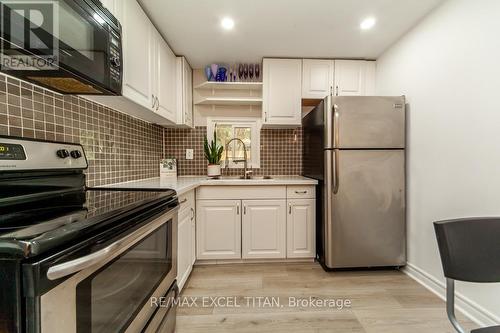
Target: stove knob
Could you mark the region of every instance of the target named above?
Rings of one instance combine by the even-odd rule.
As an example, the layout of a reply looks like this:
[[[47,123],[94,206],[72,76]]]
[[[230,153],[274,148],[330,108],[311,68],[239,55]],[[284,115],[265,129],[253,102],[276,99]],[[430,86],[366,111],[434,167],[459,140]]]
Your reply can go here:
[[[110,60],[111,65],[114,67],[119,67],[121,66],[121,62],[119,57],[112,57]]]
[[[74,150],[70,152],[70,154],[72,158],[77,159],[81,157],[82,157],[82,153],[78,150]]]
[[[61,149],[56,152],[56,153],[58,157],[62,158],[66,158],[70,155],[69,154],[68,150],[64,149]]]

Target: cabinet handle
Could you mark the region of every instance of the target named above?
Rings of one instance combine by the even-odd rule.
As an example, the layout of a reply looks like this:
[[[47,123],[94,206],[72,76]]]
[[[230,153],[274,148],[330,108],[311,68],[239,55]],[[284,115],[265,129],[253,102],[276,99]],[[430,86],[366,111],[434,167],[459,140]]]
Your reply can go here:
[[[240,207],[241,206],[237,205],[237,215],[241,214],[240,213]]]
[[[330,96],[333,96],[333,86],[330,86]]]
[[[179,204],[183,204],[183,203],[187,202],[188,199],[187,198],[183,199],[183,200],[179,202]]]
[[[291,216],[292,212],[292,204],[289,204],[289,213]]]
[[[244,206],[243,209],[243,214],[246,215],[246,206]]]
[[[336,96],[339,96],[338,92],[339,94],[339,88],[337,84],[336,89]]]
[[[191,206],[191,211],[192,215],[191,220],[192,222],[195,216],[195,212],[193,208]]]
[[[307,190],[300,191],[296,190],[295,193],[298,194],[306,194],[307,192]]]
[[[155,107],[156,101],[155,96],[156,95],[152,94],[152,107],[150,108],[154,109]]]
[[[156,103],[157,101],[156,107],[156,111],[158,111],[159,107],[160,106],[158,97],[156,97]]]

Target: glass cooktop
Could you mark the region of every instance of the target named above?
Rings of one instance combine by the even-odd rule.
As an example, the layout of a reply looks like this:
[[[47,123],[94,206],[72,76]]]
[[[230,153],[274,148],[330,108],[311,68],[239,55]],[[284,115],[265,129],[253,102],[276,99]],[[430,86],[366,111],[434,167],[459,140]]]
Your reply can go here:
[[[42,238],[64,238],[70,234],[74,234],[85,229],[98,227],[98,225],[118,216],[125,215],[132,211],[141,209],[141,207],[172,200],[176,194],[175,190],[153,191],[123,190],[88,189],[79,191],[72,191],[43,199],[0,207],[0,254],[3,248],[11,246],[15,243],[31,243],[36,242]]]

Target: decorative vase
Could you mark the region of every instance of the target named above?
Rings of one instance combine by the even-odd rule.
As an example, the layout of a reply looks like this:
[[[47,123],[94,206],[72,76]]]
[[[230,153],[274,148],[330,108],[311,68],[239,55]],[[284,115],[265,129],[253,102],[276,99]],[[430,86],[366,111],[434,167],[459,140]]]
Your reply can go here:
[[[208,64],[205,68],[205,74],[207,78],[207,81],[210,81],[212,78],[212,72],[210,64],[209,66]]]
[[[218,64],[213,64],[211,65],[212,79],[215,80],[216,80],[216,77],[219,66]]]
[[[221,174],[221,168],[220,164],[208,164],[207,169],[207,176],[210,177],[219,177]]]
[[[218,70],[217,73],[216,77],[216,81],[221,82],[227,81],[226,80],[226,74],[227,70],[226,68],[221,66]]]

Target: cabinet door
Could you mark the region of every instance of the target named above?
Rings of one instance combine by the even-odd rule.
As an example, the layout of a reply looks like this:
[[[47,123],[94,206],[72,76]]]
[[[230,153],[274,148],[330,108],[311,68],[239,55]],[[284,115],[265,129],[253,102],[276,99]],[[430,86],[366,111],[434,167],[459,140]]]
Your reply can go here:
[[[177,255],[178,265],[177,263],[178,271],[177,277],[179,289],[182,289],[192,269],[192,258],[193,240],[192,219],[191,210],[188,209],[179,214],[178,225],[178,248]]]
[[[190,127],[193,127],[193,106],[192,83],[192,70],[189,64],[184,60],[185,63],[184,68],[184,107],[184,124]]]
[[[340,96],[360,96],[365,95],[365,61],[351,60],[335,60],[335,95]]]
[[[365,64],[366,73],[365,74],[365,95],[368,96],[375,96],[376,94],[376,61],[367,61]]]
[[[191,219],[190,217],[191,225],[191,231],[192,229],[191,235],[192,239],[191,240],[191,259],[190,257],[191,266],[193,266],[196,260],[196,213],[195,208],[194,206],[190,208],[191,214]]]
[[[242,203],[243,207],[242,230],[242,258],[286,258],[286,200],[244,200]]]
[[[123,11],[122,15],[123,35],[123,55],[124,67],[123,88],[122,92],[124,96],[137,103],[147,108],[153,108],[153,89],[152,85],[153,77],[153,55],[154,49],[152,32],[154,28],[152,24],[136,0],[119,0],[123,2],[122,7]]]
[[[315,199],[295,199],[288,201],[287,230],[287,258],[312,258],[316,256],[315,241]]]
[[[176,65],[176,57],[166,42],[156,29],[153,28],[154,42],[155,40],[154,79],[154,94],[157,98],[156,102],[155,111],[170,121],[175,122],[176,118],[176,112],[177,102],[176,97],[177,93],[176,86],[177,76]]]
[[[264,124],[273,125],[301,125],[301,96],[302,86],[301,82],[302,70],[301,72],[302,63],[302,59],[263,59],[263,110]]]
[[[333,92],[334,78],[334,60],[303,59],[302,68],[302,98],[322,99]]]
[[[196,220],[197,259],[228,259],[241,258],[241,223],[240,206],[241,202],[238,200],[198,200],[196,210],[197,215]]]
[[[189,64],[184,57],[177,57],[177,80],[178,84],[177,91],[178,98],[177,107],[177,124],[184,125],[189,127],[193,127],[193,123],[192,80],[192,70]]]

